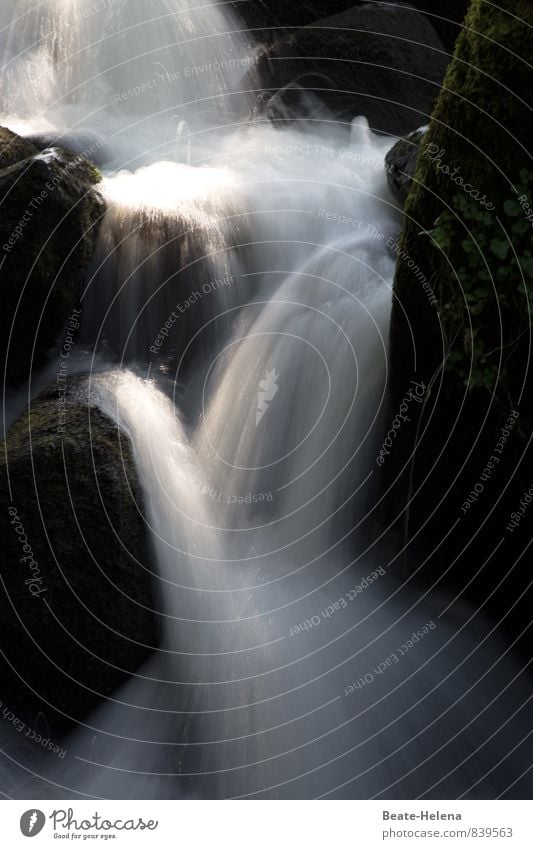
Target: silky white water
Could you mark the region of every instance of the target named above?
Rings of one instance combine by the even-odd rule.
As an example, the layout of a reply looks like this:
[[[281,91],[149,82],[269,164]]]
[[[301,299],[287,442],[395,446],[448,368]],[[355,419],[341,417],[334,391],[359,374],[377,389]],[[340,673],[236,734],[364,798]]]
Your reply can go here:
[[[334,797],[490,795],[506,787],[506,755],[521,738],[523,693],[520,670],[507,658],[485,619],[435,593],[420,595],[401,587],[378,546],[375,460],[384,421],[394,258],[386,243],[396,237],[402,223],[387,185],[383,159],[393,140],[372,134],[362,117],[349,127],[305,122],[274,127],[261,118],[252,120],[254,94],[239,92],[254,63],[254,49],[226,5],[166,2],[51,1],[8,3],[1,11],[5,80],[2,123],[26,134],[60,136],[84,149],[88,132],[104,161],[102,193],[108,204],[83,296],[83,345],[88,359],[98,352],[86,385],[88,398],[121,426],[130,440],[145,497],[145,519],[154,544],[164,624],[161,645],[151,660],[67,739],[68,759],[61,763],[9,762],[7,782],[12,794],[125,798]],[[515,707],[518,718],[511,728],[506,723]]]
[[[135,150],[131,137],[142,140],[144,151],[178,148],[185,126],[202,130],[239,119],[251,104],[251,96],[242,93],[242,79],[255,67],[249,41],[227,4],[172,0],[7,0],[0,12],[0,45],[3,49],[3,112],[20,128],[71,134],[87,130],[113,137],[113,150]]]

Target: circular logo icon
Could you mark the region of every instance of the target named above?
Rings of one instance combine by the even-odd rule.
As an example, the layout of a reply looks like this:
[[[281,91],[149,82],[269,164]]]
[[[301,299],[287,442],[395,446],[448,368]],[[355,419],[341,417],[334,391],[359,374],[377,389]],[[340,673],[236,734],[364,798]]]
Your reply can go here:
[[[39,834],[42,830],[45,824],[46,820],[45,814],[41,811],[37,809],[32,809],[27,811],[21,816],[20,823],[20,828],[23,835],[27,837],[33,837]]]

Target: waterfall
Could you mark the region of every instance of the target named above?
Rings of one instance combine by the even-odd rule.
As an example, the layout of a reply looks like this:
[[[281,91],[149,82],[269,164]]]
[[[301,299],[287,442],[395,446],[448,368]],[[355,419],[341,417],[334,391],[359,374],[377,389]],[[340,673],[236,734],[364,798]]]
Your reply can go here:
[[[38,796],[133,798],[342,798],[455,796],[473,786],[482,798],[505,786],[507,767],[491,772],[513,741],[498,730],[525,701],[519,669],[507,658],[485,618],[435,592],[426,597],[400,586],[374,546],[374,479],[388,374],[387,348],[395,257],[387,246],[402,226],[387,184],[383,158],[394,140],[373,134],[363,116],[340,128],[332,120],[268,123],[264,116],[252,121],[253,90],[254,49],[226,4],[172,0],[15,0],[0,11],[5,87],[2,97],[3,123],[23,133],[76,141],[76,133],[91,133],[107,147],[101,190],[108,205],[83,296],[82,346],[99,364],[86,380],[88,399],[114,420],[129,437],[145,497],[144,517],[156,550],[163,637],[152,659],[68,738],[68,761],[41,765],[33,792]]]
[[[478,784],[481,799],[509,781],[505,764],[490,777],[490,765],[506,758],[505,737],[497,734],[507,720],[510,703],[518,713],[528,702],[520,667],[510,659],[483,617],[456,603],[453,616],[441,616],[449,600],[435,592],[430,599],[399,591],[378,559],[344,550],[327,551],[327,534],[315,541],[314,557],[306,545],[284,545],[274,523],[267,522],[258,548],[258,528],[241,526],[244,536],[237,546],[226,540],[228,504],[214,496],[210,472],[173,403],[153,382],[121,368],[92,376],[89,397],[130,436],[145,495],[147,521],[156,547],[165,624],[160,648],[143,668],[66,741],[70,759],[59,767],[49,763],[38,787],[38,795],[90,798],[370,798],[376,796],[412,798],[423,792],[445,797],[468,791],[472,783]],[[223,426],[238,426],[239,406]],[[518,721],[512,734],[521,735],[524,722]]]
[[[115,150],[131,151],[129,139],[132,133],[141,138],[143,152],[173,150],[182,122],[199,131],[243,118],[254,103],[253,96],[242,93],[244,77],[254,73],[254,56],[249,43],[227,3],[223,8],[215,2],[196,3],[192,0],[74,0],[10,0],[0,10],[0,46],[3,50],[3,109],[13,129],[55,133],[68,139],[72,132],[88,128],[114,138]]]
[[[244,201],[229,170],[222,168],[195,168],[181,163],[161,162],[139,169],[135,174],[125,170],[104,179],[102,192],[107,202],[107,211],[101,226],[93,266],[84,295],[85,319],[83,334],[86,345],[105,344],[108,351],[127,361],[144,361],[172,356],[179,359],[197,328],[221,316],[216,327],[220,334],[228,321],[223,318],[245,301],[248,295],[238,259],[232,247],[236,241],[244,239],[242,221]],[[213,340],[213,333],[206,333],[198,342],[203,351]]]
[[[340,506],[349,500],[348,525],[357,513],[352,497],[357,492],[360,510],[369,504],[364,482],[372,475],[372,447],[385,391],[387,375],[387,344],[394,263],[382,245],[397,231],[397,221],[388,199],[378,139],[373,147],[367,125],[358,121],[354,126],[350,152],[360,157],[361,165],[354,174],[342,161],[329,160],[327,180],[316,139],[302,160],[314,177],[313,183],[293,171],[292,180],[297,179],[302,208],[307,202],[318,222],[301,212],[291,224],[292,243],[287,246],[272,233],[272,243],[277,244],[283,270],[269,269],[262,282],[258,296],[246,305],[240,327],[213,363],[208,391],[204,392],[197,446],[204,461],[211,468],[217,491],[273,494],[269,518],[287,545],[306,536],[311,549],[340,524],[331,522]],[[244,504],[234,510],[238,530],[251,521],[258,508]],[[351,207],[357,226],[343,225],[343,212]],[[263,396],[265,405],[258,419],[258,403]]]

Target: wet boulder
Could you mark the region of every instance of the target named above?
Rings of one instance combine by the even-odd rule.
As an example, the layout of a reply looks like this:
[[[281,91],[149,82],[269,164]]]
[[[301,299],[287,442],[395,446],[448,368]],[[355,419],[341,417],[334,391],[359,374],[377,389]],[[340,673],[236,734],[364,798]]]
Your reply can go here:
[[[84,158],[98,167],[102,168],[112,162],[114,156],[109,138],[102,134],[91,130],[86,129],[77,131],[67,131],[59,133],[41,133],[28,136],[27,139],[41,152],[49,148],[61,147]]]
[[[422,143],[425,133],[425,129],[420,129],[398,141],[387,154],[385,159],[387,175],[390,188],[402,207],[405,203],[415,174]]]
[[[236,0],[233,4],[235,10],[249,29],[254,31],[254,37],[259,43],[278,39],[282,28],[300,28],[320,19],[343,12],[357,6],[364,5],[364,0],[308,0],[302,2],[298,0]],[[468,0],[412,0],[411,5],[424,14],[438,34],[447,51],[452,52],[456,40],[461,30],[463,20],[468,7]],[[383,18],[393,9],[406,4],[402,0],[394,4],[381,6]]]
[[[0,281],[3,308],[0,317],[0,353],[6,369],[7,383],[17,385],[28,379],[31,373],[43,365],[48,350],[54,347],[71,312],[79,303],[83,285],[93,254],[97,227],[104,208],[103,202],[95,188],[101,177],[95,167],[85,159],[61,148],[48,149],[40,153],[33,143],[17,136],[8,130],[0,129]]]
[[[265,48],[259,63],[261,78],[273,94],[296,84],[325,103],[338,121],[345,122],[360,114],[367,116],[371,129],[401,136],[428,122],[445,73],[449,58],[435,30],[426,17],[411,6],[391,6],[383,2],[357,6],[339,14],[319,20],[281,39],[272,46]]]
[[[35,156],[38,152],[38,147],[29,139],[22,138],[15,133],[4,127],[0,127],[0,169],[5,169],[25,159]]]
[[[48,387],[30,406],[9,430],[0,461],[0,531],[4,545],[0,599],[0,636],[4,657],[1,661],[1,701],[26,723],[43,713],[51,726],[61,729],[86,716],[100,700],[107,697],[139,667],[157,645],[159,638],[154,558],[143,512],[143,500],[128,438],[97,409],[88,405],[86,382],[76,376]]]

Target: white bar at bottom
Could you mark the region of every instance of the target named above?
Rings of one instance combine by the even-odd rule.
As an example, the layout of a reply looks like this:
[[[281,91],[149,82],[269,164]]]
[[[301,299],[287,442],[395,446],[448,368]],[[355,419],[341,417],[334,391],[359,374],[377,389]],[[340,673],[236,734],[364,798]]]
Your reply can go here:
[[[531,849],[533,842],[529,801],[431,801],[427,802],[323,801],[93,801],[68,802],[54,801],[6,801],[0,803],[1,845],[7,848],[32,845],[36,847],[59,846],[67,842],[88,845],[164,847],[216,847],[222,849],[304,849],[335,846],[350,849],[372,849],[376,847],[465,847],[503,847],[507,849]]]

